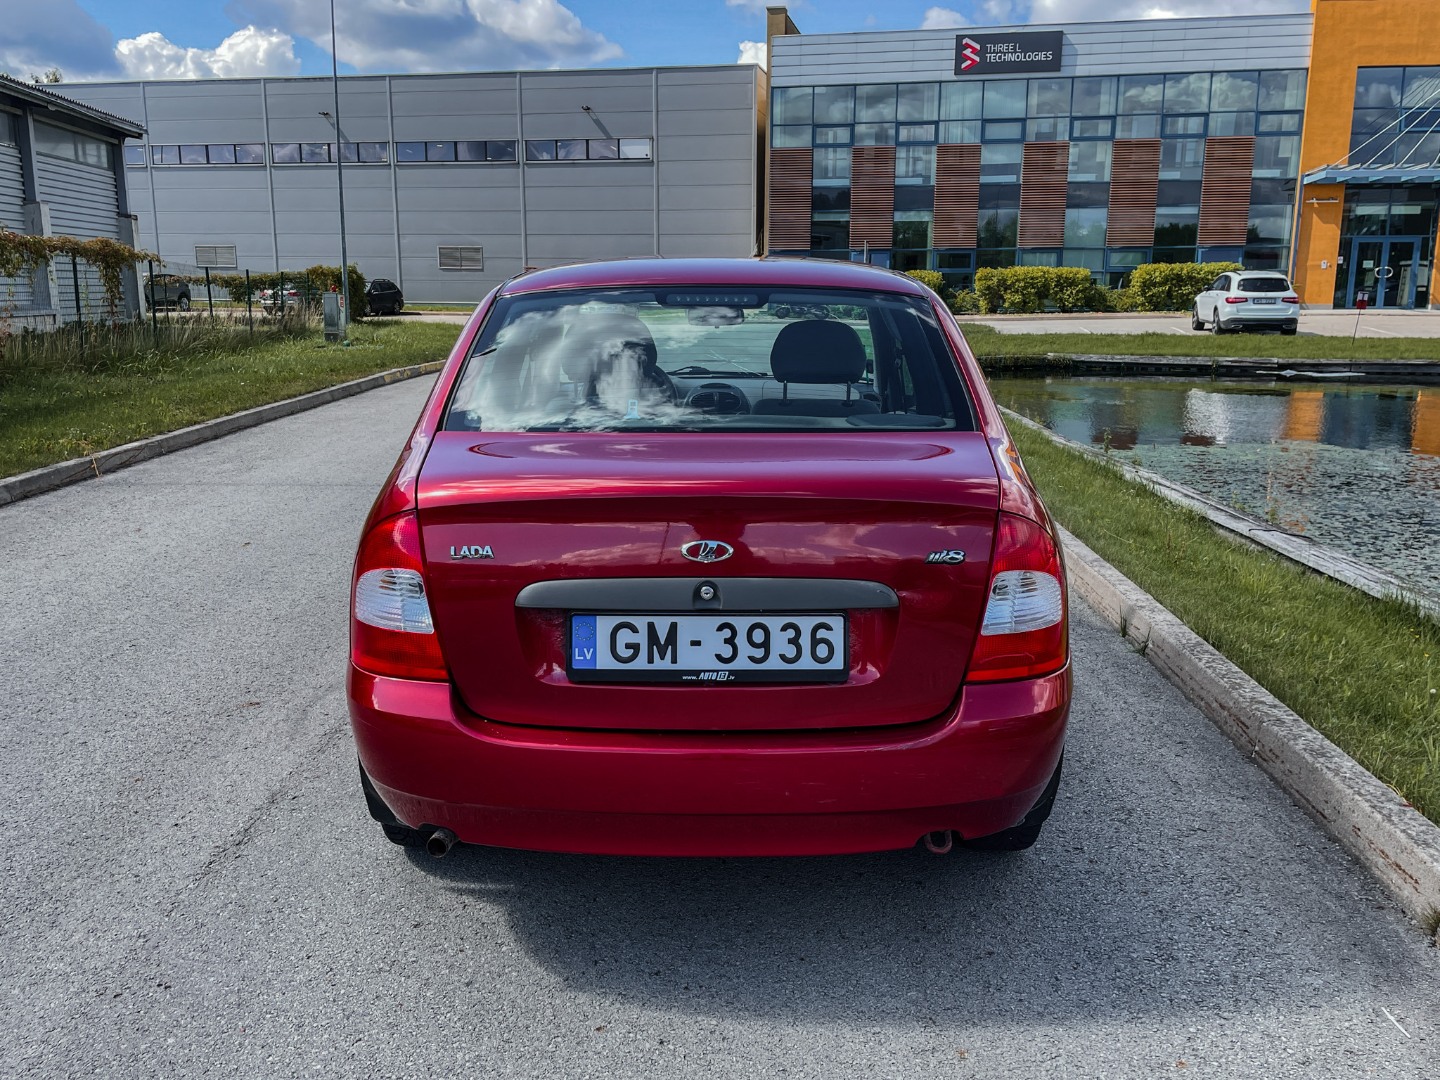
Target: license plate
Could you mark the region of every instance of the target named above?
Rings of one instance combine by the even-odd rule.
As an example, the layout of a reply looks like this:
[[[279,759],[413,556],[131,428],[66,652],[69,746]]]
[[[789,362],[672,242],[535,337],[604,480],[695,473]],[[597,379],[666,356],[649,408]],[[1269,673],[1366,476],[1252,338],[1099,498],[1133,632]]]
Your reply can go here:
[[[845,616],[838,614],[783,615],[779,614],[672,615],[627,613],[623,614],[573,614],[570,618],[566,669],[573,682],[675,682],[705,684],[745,682],[840,682],[846,679],[849,667]]]
[[[1258,304],[1269,304],[1274,305],[1277,301],[1273,298],[1254,298],[1251,303]]]

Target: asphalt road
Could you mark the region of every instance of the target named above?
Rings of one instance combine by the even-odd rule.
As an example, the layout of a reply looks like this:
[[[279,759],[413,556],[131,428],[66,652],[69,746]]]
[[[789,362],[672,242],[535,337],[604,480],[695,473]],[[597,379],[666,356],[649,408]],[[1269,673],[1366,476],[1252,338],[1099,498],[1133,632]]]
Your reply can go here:
[[[919,1077],[1440,1077],[1440,956],[1345,856],[1113,632],[1080,608],[1074,633],[1078,692],[1062,797],[1041,846],[1020,856],[900,854],[786,861],[601,859],[462,849],[441,863],[391,847],[363,813],[342,692],[348,566],[359,524],[426,389],[417,381],[380,390],[0,510],[0,560],[9,597],[0,608],[0,733],[5,829],[0,838],[0,1075],[60,1077]]]

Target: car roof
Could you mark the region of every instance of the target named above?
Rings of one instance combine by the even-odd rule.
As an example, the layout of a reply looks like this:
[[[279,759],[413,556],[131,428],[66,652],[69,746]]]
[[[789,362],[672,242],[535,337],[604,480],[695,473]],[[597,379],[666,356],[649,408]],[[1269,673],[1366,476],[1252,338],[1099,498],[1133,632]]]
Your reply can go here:
[[[1238,276],[1248,278],[1274,278],[1285,279],[1287,275],[1278,271],[1250,271],[1242,270],[1240,271],[1231,271]]]
[[[569,265],[526,273],[508,282],[501,291],[504,296],[551,290],[632,286],[674,285],[777,286],[850,289],[924,295],[926,290],[917,281],[897,272],[839,260],[767,257],[724,259],[685,259],[643,258]]]

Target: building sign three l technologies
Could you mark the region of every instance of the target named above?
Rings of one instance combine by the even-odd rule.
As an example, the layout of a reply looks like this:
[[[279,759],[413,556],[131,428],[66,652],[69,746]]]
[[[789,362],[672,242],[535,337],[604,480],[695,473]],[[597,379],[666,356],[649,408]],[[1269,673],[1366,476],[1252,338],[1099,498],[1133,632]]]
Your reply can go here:
[[[995,75],[1030,72],[1057,72],[1061,70],[1063,30],[1019,33],[956,36],[955,75]]]

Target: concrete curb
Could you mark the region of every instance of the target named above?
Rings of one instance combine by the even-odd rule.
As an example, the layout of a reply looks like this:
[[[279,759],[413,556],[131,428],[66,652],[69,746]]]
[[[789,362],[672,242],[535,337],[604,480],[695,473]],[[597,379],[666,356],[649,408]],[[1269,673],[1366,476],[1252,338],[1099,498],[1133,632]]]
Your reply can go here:
[[[1129,640],[1170,681],[1380,881],[1414,919],[1427,926],[1440,916],[1440,829],[1193,632],[1189,627],[1066,530],[1060,529],[1069,580],[1078,593]]]
[[[436,361],[388,371],[240,412],[103,451],[92,456],[65,461],[0,480],[0,506],[119,470],[143,461],[387,385],[440,371],[444,361]]]
[[[1184,506],[1202,515],[1221,528],[1319,573],[1338,580],[1378,599],[1393,599],[1411,604],[1440,622],[1440,597],[1401,580],[1385,571],[1300,535],[1234,510],[1187,487],[1057,434],[1023,415],[1002,407],[1007,423],[1017,423],[1044,436],[1062,447],[1114,467],[1126,477],[1144,485],[1168,500]]]

